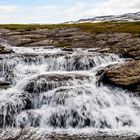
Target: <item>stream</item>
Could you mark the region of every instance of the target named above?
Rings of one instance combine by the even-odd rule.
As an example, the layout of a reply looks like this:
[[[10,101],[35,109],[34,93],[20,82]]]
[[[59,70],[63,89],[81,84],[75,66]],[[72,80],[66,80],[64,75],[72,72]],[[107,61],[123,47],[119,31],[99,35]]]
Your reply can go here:
[[[35,47],[31,48],[27,47],[11,47],[15,53],[11,54],[6,54],[0,55],[0,81],[6,83],[5,85],[0,87],[0,127],[2,130],[7,129],[12,129],[27,128],[34,129],[39,128],[39,132],[49,134],[48,139],[54,134],[53,139],[64,139],[70,140],[74,139],[78,140],[83,139],[92,139],[99,140],[108,136],[127,136],[140,135],[140,98],[134,96],[129,92],[119,88],[104,85],[101,83],[99,87],[97,83],[98,79],[96,75],[98,71],[110,65],[124,63],[125,59],[118,55],[105,53],[99,53],[94,49],[81,48],[69,49],[56,48],[51,46],[45,47]],[[106,139],[111,140],[116,138],[108,138]]]

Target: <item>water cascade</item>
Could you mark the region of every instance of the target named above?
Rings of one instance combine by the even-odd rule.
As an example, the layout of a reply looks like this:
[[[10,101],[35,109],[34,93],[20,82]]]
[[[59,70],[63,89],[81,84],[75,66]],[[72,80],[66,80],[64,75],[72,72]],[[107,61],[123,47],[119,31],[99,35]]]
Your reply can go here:
[[[126,60],[115,54],[97,53],[95,49],[76,49],[65,51],[60,48],[57,49],[52,47],[37,48],[19,47],[14,47],[12,48],[15,53],[2,55],[0,57],[0,81],[5,81],[8,83],[6,87],[0,89],[0,128],[17,128],[34,127],[60,129],[67,129],[72,128],[74,129],[91,128],[103,130],[108,129],[112,130],[117,129],[136,128],[140,128],[140,110],[139,112],[140,104],[140,99],[121,89],[102,85],[99,88],[96,83],[97,79],[96,74],[98,70],[110,65],[122,63]]]

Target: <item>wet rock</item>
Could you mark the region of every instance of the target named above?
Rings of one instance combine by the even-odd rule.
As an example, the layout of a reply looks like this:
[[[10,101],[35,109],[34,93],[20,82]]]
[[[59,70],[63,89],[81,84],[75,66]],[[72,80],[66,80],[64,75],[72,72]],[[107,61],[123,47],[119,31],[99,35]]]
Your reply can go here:
[[[131,90],[131,91],[140,92],[140,60],[136,61],[132,61],[124,63],[124,64],[112,66],[106,69],[104,73],[104,76],[102,77],[102,81],[107,84],[110,84],[121,87]]]
[[[12,49],[8,48],[3,47],[5,46],[0,45],[0,54],[8,54],[13,53]]]
[[[111,126],[107,120],[103,119],[99,119],[98,122],[96,121],[94,117],[88,117],[91,115],[87,110],[85,106],[83,104],[83,109],[85,110],[81,110],[79,111],[75,109],[71,109],[63,110],[60,112],[56,112],[52,113],[51,117],[50,115],[49,123],[51,127],[58,128],[68,128],[66,127],[71,126],[73,128],[79,128],[90,127],[103,129],[107,128],[111,129]],[[123,122],[124,127],[125,125],[127,126],[131,125],[131,122],[128,120],[127,120]],[[122,123],[121,120],[119,120],[117,121],[121,124]]]
[[[76,81],[80,83],[81,82],[83,81],[81,80],[89,80],[89,76],[81,74],[55,74],[56,73],[52,74],[40,75],[30,80],[29,81],[29,82],[24,88],[25,91],[32,93],[37,93],[44,92],[50,90],[51,90],[57,87],[69,85],[70,86],[71,84],[71,86],[73,85],[73,81],[77,82]]]
[[[6,88],[6,90],[9,86],[10,88],[10,82],[4,81],[5,80],[0,80],[0,89],[3,88],[1,89]]]
[[[89,118],[90,113],[85,114],[86,110],[87,109],[83,107],[85,106],[82,107],[85,109],[85,113],[84,111],[79,112],[76,110],[70,109],[72,110],[64,110],[60,113],[55,113],[51,115],[49,122],[50,126],[56,128],[68,128],[66,127],[71,126],[73,128],[80,128],[89,127],[100,128],[104,129],[105,128],[109,128],[111,127],[107,124],[106,120],[99,120],[98,125],[98,127],[94,119],[93,118]]]
[[[14,127],[16,124],[16,118],[19,112],[20,113],[22,110],[31,109],[32,105],[31,99],[32,99],[30,95],[26,93],[21,93],[13,92],[12,94],[12,90],[11,92],[0,93],[1,95],[1,97],[5,96],[5,98],[1,98],[0,101],[0,128]]]
[[[69,48],[62,48],[62,52],[63,51],[73,52],[73,49]]]
[[[42,106],[44,104],[52,104],[56,106],[60,105],[64,105],[64,107],[67,103],[67,99],[75,98],[80,95],[84,95],[86,93],[88,95],[92,94],[92,92],[90,91],[92,91],[91,87],[85,86],[80,86],[78,87],[63,87],[59,88],[54,91],[52,91],[53,93],[52,95],[48,97],[47,95],[48,95],[47,93],[43,95],[42,94],[41,101]],[[50,92],[49,90],[48,92]]]
[[[11,50],[13,49],[2,49],[4,50],[0,50],[0,54],[6,54],[15,53]]]

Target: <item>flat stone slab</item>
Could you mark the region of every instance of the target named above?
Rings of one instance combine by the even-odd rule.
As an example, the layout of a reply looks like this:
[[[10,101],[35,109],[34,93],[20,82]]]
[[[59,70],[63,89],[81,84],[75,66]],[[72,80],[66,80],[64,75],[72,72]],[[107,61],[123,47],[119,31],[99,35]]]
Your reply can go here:
[[[105,70],[104,71],[104,75],[102,79],[103,82],[107,84],[110,84],[121,87],[134,91],[140,91],[140,60],[136,60],[138,61],[133,61],[127,62],[123,64],[119,65],[115,65],[110,67]]]

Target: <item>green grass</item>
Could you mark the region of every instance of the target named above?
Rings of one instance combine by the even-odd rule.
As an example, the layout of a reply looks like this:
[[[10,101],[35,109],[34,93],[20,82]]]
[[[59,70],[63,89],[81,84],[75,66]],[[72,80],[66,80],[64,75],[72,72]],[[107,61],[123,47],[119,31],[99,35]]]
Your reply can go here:
[[[140,34],[140,22],[123,22],[119,23],[113,22],[105,22],[103,23],[86,23],[70,24],[53,24],[49,25],[51,24],[46,25],[34,24],[8,24],[2,25],[1,23],[0,28],[1,28],[13,30],[23,29],[28,31],[37,29],[45,29],[62,28],[70,28],[72,27],[79,28],[84,31],[94,33],[112,33],[117,32],[121,33],[119,32],[128,33],[136,33]]]

